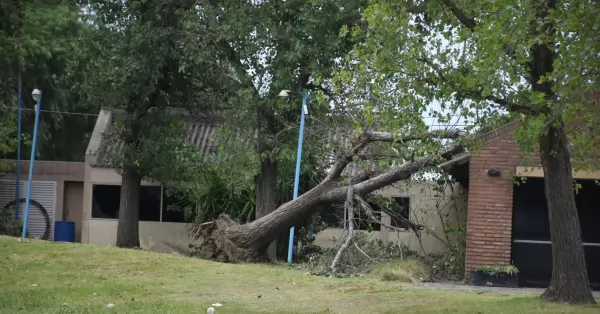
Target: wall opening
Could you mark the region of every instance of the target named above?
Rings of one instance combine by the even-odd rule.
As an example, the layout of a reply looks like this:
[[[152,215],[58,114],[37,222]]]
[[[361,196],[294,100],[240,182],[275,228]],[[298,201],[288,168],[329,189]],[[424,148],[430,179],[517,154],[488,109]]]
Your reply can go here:
[[[552,255],[548,216],[543,178],[527,178],[526,182],[515,186],[514,191],[513,237],[512,250],[512,262],[519,268],[521,285],[536,287],[546,287],[550,281],[552,269]],[[597,195],[600,195],[600,185],[594,180],[576,180],[580,187],[575,193],[575,197],[579,218],[588,274],[593,289],[600,290],[600,229],[596,226],[600,220],[600,205],[597,201]]]

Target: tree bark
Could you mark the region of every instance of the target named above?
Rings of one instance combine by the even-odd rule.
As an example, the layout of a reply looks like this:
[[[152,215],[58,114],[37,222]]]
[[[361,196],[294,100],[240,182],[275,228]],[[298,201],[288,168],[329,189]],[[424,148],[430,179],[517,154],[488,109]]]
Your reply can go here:
[[[543,79],[546,75],[553,72],[555,39],[555,26],[549,16],[551,10],[556,9],[557,0],[537,0],[532,3],[538,22],[532,22],[531,29],[531,34],[536,37],[545,39],[532,46],[531,53],[532,58],[530,66],[532,90],[545,94],[546,103],[540,111],[548,114],[546,133],[542,134],[539,139],[539,146],[545,179],[545,192],[547,200],[549,223],[552,246],[552,275],[550,284],[541,297],[547,300],[564,303],[580,303],[595,304],[590,287],[581,236],[579,220],[574,196],[571,160],[568,141],[560,111],[556,114],[551,111],[556,96],[553,89],[553,82],[549,79]]]
[[[131,152],[131,148],[126,148],[127,152],[123,165],[122,182],[121,187],[119,216],[116,246],[126,248],[136,248],[140,246],[139,235],[139,207],[141,183],[142,177],[137,173],[133,158],[133,154]]]
[[[273,212],[277,207],[277,162],[268,157],[261,161],[261,168],[256,180],[256,198],[255,202],[256,210],[256,219],[261,218]],[[273,241],[268,245],[267,252],[268,257],[272,260],[276,260],[276,241]]]
[[[580,225],[574,195],[571,163],[568,142],[563,126],[561,122],[558,127],[551,127],[546,135],[542,136],[540,142],[540,149],[545,177],[545,192],[547,201],[552,249],[552,275],[550,285],[541,296],[545,299],[563,303],[581,303],[592,304],[596,303],[593,297],[589,282],[581,236]]]

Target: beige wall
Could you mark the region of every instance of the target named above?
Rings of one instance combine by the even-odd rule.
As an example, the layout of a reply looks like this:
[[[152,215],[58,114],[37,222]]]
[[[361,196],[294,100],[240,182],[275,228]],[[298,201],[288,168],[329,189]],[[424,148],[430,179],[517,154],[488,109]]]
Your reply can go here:
[[[189,231],[190,225],[184,223],[154,222],[140,221],[139,226],[140,245],[144,249],[158,252],[187,254],[190,251],[188,247],[191,241],[189,235]],[[117,228],[118,221],[114,219],[92,219],[89,223],[90,244],[107,245],[113,246],[116,244]]]
[[[92,205],[92,187],[94,184],[115,185],[121,185],[121,177],[114,168],[93,167],[86,161],[85,168],[85,179],[83,187],[83,206],[81,230],[81,238],[83,243],[93,243],[98,240],[91,238],[97,236],[91,232],[93,227],[91,224],[92,218],[91,219]],[[142,181],[142,185],[149,186],[149,185],[158,186],[158,183],[145,180]],[[114,236],[116,239],[116,228]],[[140,229],[142,224],[140,223]]]
[[[64,185],[64,212],[63,214],[64,220],[73,221],[75,224],[75,242],[81,242],[81,225],[82,221],[83,201],[83,182],[66,181]]]
[[[410,221],[426,226],[434,235],[428,233],[424,231],[421,232],[421,244],[415,233],[409,230],[398,231],[394,229],[390,229],[382,226],[380,231],[375,231],[368,233],[370,239],[380,239],[385,242],[402,243],[414,251],[432,253],[444,250],[446,245],[435,236],[447,241],[443,228],[442,218],[439,217],[439,212],[443,215],[448,213],[448,217],[443,218],[449,220],[450,224],[455,226],[459,223],[464,226],[466,222],[466,191],[458,184],[447,186],[443,192],[435,191],[436,184],[431,182],[416,182],[409,184],[404,183],[387,187],[376,192],[379,195],[394,197],[410,197]],[[323,247],[332,247],[337,242],[331,241],[332,236],[339,240],[344,234],[344,229],[329,228],[316,235],[315,243]],[[389,216],[383,214],[382,221],[389,224],[390,220]],[[456,240],[451,238],[450,242]]]
[[[65,216],[64,212],[65,208],[65,182],[69,181],[74,182],[83,182],[84,178],[84,162],[73,162],[51,161],[36,160],[34,164],[32,181],[49,181],[56,182],[55,220],[60,221],[65,220]],[[29,178],[29,160],[22,160],[20,163],[20,180],[26,183]],[[1,179],[8,180],[17,180],[16,171],[14,168],[11,172],[6,173]],[[8,164],[13,164],[17,161],[9,160],[4,160]]]

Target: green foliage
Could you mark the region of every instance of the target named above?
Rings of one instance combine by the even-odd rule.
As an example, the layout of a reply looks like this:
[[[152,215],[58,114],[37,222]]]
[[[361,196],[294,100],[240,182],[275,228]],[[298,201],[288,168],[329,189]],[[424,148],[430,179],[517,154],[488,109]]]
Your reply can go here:
[[[336,74],[337,91],[348,91],[350,100],[361,101],[383,114],[378,119],[386,126],[395,123],[400,130],[424,130],[421,116],[429,116],[450,127],[458,118],[478,128],[493,124],[504,116],[527,125],[516,134],[526,152],[536,151],[538,139],[551,126],[561,121],[581,123],[569,135],[580,159],[596,150],[595,130],[599,126],[595,106],[583,96],[599,88],[598,61],[588,57],[599,53],[598,34],[590,30],[600,28],[598,20],[591,17],[600,12],[600,7],[592,1],[559,2],[543,21],[536,15],[543,6],[530,1],[447,1],[441,2],[394,0],[390,1],[371,1],[363,16],[365,23],[360,27],[365,29],[356,35],[344,28],[339,36],[354,38],[357,42],[354,49],[345,59],[345,67]],[[533,66],[544,60],[533,60],[532,47],[546,44],[556,48],[552,72],[542,74],[540,78],[532,76]],[[545,93],[532,89],[532,83],[551,84],[553,90]],[[552,23],[557,31],[541,27],[542,23]],[[532,23],[538,26],[533,32]]]
[[[192,221],[196,224],[216,219],[221,214],[226,214],[235,220],[244,223],[254,220],[255,214],[254,198],[255,196],[254,185],[241,177],[229,174],[217,167],[208,164],[196,177],[192,183],[187,196],[187,200],[194,207]]]
[[[494,265],[480,265],[476,268],[476,272],[477,271],[488,274],[489,275],[495,276],[500,275],[509,275],[511,276],[518,275],[519,271],[516,266],[512,265],[501,264],[498,264]]]
[[[79,101],[81,86],[85,81],[86,67],[94,57],[84,52],[94,44],[89,35],[90,26],[80,22],[79,8],[69,2],[57,0],[53,1],[30,0],[20,1],[7,0],[0,3],[0,88],[0,104],[10,108],[17,108],[17,90],[20,77],[23,85],[23,107],[33,110],[34,102],[29,95],[34,88],[43,89],[42,109],[47,110],[97,113],[97,105],[82,105]],[[64,115],[44,112],[41,116],[41,120],[38,138],[39,157],[43,159],[83,160],[89,137],[95,121],[94,117]],[[34,110],[23,111],[23,130],[29,132],[33,129]],[[1,109],[3,114],[13,109]],[[24,150],[25,156],[30,153]]]
[[[12,236],[14,237],[21,236],[23,229],[23,224],[22,220],[15,220],[15,210],[0,208],[0,235]]]

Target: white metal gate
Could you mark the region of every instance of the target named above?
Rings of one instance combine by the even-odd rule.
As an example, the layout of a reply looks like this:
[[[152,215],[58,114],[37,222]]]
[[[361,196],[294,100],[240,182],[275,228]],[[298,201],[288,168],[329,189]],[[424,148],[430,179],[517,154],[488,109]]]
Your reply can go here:
[[[53,240],[53,231],[55,220],[56,192],[56,181],[32,181],[31,198],[41,204],[46,210],[50,219],[49,240]],[[30,207],[27,226],[29,234],[34,237],[42,237],[46,230],[46,221],[44,216],[40,210],[34,205],[30,203]],[[8,180],[0,180],[0,206],[3,207],[10,202],[16,200],[16,181]],[[23,200],[26,196],[27,181],[20,181],[20,196]],[[23,202],[21,205],[20,217],[23,217],[25,203]]]

